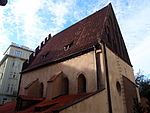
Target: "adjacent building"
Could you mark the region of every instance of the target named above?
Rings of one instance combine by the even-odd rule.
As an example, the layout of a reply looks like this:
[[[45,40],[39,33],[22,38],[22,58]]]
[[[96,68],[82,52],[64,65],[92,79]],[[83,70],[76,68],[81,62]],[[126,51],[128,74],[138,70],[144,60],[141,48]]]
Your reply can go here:
[[[20,73],[22,69],[23,62],[28,59],[30,55],[33,51],[29,49],[30,48],[24,46],[20,46],[14,43],[12,43],[7,49],[4,54],[4,56],[0,63],[0,102],[1,104],[12,100],[13,98],[14,100],[16,96],[18,91],[18,86],[20,78]]]

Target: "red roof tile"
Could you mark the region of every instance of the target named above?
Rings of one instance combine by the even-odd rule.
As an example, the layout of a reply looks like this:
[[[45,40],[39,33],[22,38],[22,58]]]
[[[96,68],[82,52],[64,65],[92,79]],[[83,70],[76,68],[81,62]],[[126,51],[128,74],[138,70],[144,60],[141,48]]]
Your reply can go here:
[[[91,93],[85,93],[81,94],[75,94],[62,96],[52,100],[41,103],[40,103],[34,107],[39,110],[41,109],[42,113],[50,113],[60,108],[68,105],[78,100],[79,99],[84,97],[90,94]]]
[[[16,103],[14,102],[10,102],[5,104],[1,106],[0,107],[0,113],[14,113],[15,111]]]
[[[0,113],[4,113],[2,112],[7,113],[33,113],[37,112],[48,113],[53,113],[53,111],[60,109],[62,107],[64,107],[71,104],[76,101],[82,98],[92,94],[93,93],[83,93],[79,94],[74,94],[61,96],[52,100],[45,99],[39,103],[35,105],[33,105],[24,110],[20,111],[16,112],[18,111],[15,111],[15,109],[16,103],[14,102],[8,103],[2,106],[0,106]],[[28,100],[29,98],[24,97]],[[30,98],[31,100],[33,99],[31,98]]]

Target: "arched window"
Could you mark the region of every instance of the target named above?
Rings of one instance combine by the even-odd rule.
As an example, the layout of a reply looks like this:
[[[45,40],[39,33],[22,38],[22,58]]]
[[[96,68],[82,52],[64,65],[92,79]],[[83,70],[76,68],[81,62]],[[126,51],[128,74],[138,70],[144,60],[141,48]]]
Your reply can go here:
[[[78,93],[82,93],[86,92],[86,79],[84,75],[82,74],[81,73],[78,77]]]
[[[63,92],[65,95],[69,94],[69,81],[67,77],[65,77],[63,83]]]
[[[39,89],[40,93],[39,91],[40,94],[41,99],[43,96],[44,84],[42,82],[40,85],[40,91]]]

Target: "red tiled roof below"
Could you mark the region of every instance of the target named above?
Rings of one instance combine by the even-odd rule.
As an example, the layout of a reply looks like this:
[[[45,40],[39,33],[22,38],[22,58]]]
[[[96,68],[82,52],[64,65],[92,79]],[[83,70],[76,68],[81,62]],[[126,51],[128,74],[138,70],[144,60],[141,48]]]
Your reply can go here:
[[[44,103],[40,103],[36,106],[34,107],[38,110],[43,112],[41,113],[49,113],[56,110],[60,108],[68,105],[74,102],[79,99],[84,97],[85,96],[89,95],[91,93],[84,93],[80,94],[75,94],[62,96],[58,98],[54,99],[50,101],[48,101]],[[49,106],[51,107],[48,107]]]
[[[15,113],[16,102],[10,102],[5,104],[1,106],[0,107],[0,113]]]
[[[57,110],[63,107],[70,105],[78,100],[90,95],[91,94],[93,93],[82,93],[80,94],[74,94],[61,96],[52,100],[45,99],[37,104],[33,105],[29,107],[24,110],[20,111],[16,112],[18,111],[15,111],[16,103],[14,102],[9,103],[5,104],[2,106],[0,106],[0,113],[33,113],[37,112],[46,113],[53,113],[53,111]],[[26,98],[27,100],[30,99],[25,97],[24,99]],[[31,101],[33,100],[31,97]]]

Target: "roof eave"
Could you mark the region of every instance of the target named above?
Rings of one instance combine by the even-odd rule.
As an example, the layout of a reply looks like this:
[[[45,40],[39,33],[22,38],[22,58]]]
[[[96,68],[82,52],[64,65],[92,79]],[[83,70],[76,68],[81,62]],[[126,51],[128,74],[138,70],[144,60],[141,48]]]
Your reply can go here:
[[[96,44],[89,47],[85,49],[83,49],[79,51],[73,53],[61,58],[59,58],[55,60],[44,63],[37,65],[34,66],[30,68],[31,67],[28,67],[21,72],[22,74],[30,71],[35,70],[39,68],[44,67],[48,65],[52,65],[57,63],[65,61],[73,58],[87,53],[91,51],[94,51],[94,46],[95,46],[99,45],[98,41]]]

